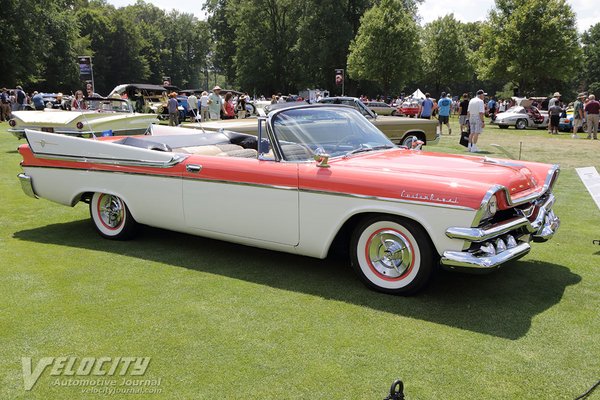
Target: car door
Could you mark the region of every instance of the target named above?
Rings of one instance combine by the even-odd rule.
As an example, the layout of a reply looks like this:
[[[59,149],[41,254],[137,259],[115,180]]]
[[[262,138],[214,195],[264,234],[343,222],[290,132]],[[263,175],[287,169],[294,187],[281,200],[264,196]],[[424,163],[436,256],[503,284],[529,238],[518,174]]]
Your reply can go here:
[[[183,182],[183,202],[186,225],[195,229],[251,239],[288,245],[297,245],[299,240],[298,223],[298,164],[245,158],[210,156],[191,156],[185,162],[186,166]]]

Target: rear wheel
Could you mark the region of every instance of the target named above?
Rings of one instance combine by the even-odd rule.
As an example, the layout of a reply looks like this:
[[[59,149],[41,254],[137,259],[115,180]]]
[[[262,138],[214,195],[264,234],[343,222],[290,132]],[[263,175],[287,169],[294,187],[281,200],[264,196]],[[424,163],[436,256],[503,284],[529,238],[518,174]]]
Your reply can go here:
[[[396,116],[397,114],[396,110],[393,110],[391,114],[391,116]]]
[[[372,289],[385,293],[407,295],[412,294],[423,288],[429,281],[433,273],[435,259],[433,246],[426,232],[417,224],[412,221],[393,216],[376,216],[363,219],[356,228],[352,235],[350,247],[351,264],[353,268],[365,284]]]
[[[526,120],[524,119],[520,119],[518,120],[517,120],[515,125],[516,129],[522,130],[527,128],[528,125]]]
[[[94,193],[90,202],[90,214],[96,229],[100,235],[107,239],[126,240],[134,236],[137,230],[138,224],[132,216],[124,201],[119,197],[114,195],[103,193]]]

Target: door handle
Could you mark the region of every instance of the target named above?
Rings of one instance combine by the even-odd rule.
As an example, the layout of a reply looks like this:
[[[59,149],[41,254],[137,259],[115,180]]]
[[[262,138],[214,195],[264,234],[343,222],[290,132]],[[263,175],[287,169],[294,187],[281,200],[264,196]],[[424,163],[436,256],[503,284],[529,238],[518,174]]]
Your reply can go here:
[[[192,173],[198,173],[202,170],[202,166],[201,165],[193,164],[186,164],[186,171]]]

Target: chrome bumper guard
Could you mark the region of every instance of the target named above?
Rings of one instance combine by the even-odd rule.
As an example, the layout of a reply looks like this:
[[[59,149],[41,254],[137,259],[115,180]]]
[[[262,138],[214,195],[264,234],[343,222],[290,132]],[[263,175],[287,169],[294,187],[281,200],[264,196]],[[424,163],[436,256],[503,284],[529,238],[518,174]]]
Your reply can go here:
[[[465,240],[469,249],[464,251],[445,251],[440,264],[453,268],[454,267],[484,269],[493,269],[508,261],[524,256],[530,251],[529,238],[536,242],[546,241],[552,237],[560,226],[560,220],[551,209],[556,199],[551,193],[536,204],[537,214],[533,222],[524,216],[515,218],[483,228],[469,228],[451,227],[446,231],[447,237]],[[524,237],[526,241],[519,241],[519,237]],[[473,250],[473,243],[477,244]]]
[[[23,192],[28,196],[37,199],[39,198],[35,193],[33,188],[32,181],[31,177],[23,173],[19,173],[18,177],[20,181]]]

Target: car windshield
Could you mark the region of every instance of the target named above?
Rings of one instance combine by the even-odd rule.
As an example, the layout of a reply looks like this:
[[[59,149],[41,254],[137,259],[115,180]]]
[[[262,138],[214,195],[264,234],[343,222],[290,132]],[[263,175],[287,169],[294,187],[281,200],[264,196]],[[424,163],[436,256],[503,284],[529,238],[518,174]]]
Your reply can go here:
[[[85,99],[84,101],[87,109],[92,111],[111,112],[132,112],[131,108],[128,102],[124,100],[116,99]]]
[[[332,157],[345,156],[361,152],[372,151],[396,147],[393,143],[377,128],[355,110],[350,108],[333,106],[329,107],[314,107],[286,110],[275,115],[272,120],[273,131],[282,151],[284,159],[288,161],[304,161],[311,160],[315,154],[328,154]]]

